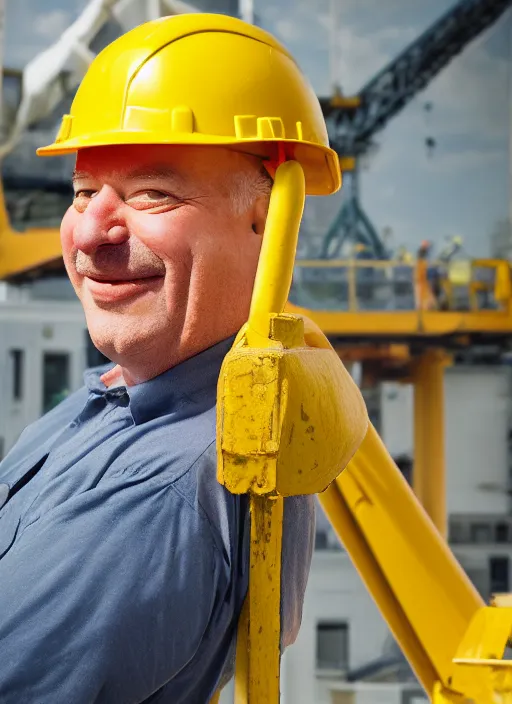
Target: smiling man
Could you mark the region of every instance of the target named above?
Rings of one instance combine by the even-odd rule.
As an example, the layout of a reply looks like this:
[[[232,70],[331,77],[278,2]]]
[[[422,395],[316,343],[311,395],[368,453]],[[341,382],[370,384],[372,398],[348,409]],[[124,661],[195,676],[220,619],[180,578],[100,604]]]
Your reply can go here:
[[[43,155],[77,152],[73,202],[63,219],[61,233],[65,267],[84,309],[91,339],[113,364],[86,372],[84,387],[26,430],[0,467],[0,653],[0,701],[4,703],[72,704],[156,702],[198,704],[207,703],[232,671],[237,621],[248,585],[248,517],[246,497],[231,495],[216,482],[215,419],[216,385],[222,360],[247,317],[276,164],[288,157],[302,162],[309,193],[330,193],[339,186],[339,164],[329,148],[319,104],[291,58],[268,34],[237,20],[213,15],[190,15],[146,24],[121,37],[97,57],[80,87],[55,143],[40,150]],[[292,643],[298,633],[314,535],[314,510],[311,496],[285,500],[282,579],[282,647]]]

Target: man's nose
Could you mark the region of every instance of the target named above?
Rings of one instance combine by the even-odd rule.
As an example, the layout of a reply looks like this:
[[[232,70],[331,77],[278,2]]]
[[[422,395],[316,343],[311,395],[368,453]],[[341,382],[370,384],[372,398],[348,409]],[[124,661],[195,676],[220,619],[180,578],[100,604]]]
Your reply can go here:
[[[91,255],[100,246],[106,244],[121,244],[129,239],[129,231],[123,215],[124,204],[116,192],[110,186],[105,186],[89,201],[73,232],[73,239],[75,247],[86,254]]]

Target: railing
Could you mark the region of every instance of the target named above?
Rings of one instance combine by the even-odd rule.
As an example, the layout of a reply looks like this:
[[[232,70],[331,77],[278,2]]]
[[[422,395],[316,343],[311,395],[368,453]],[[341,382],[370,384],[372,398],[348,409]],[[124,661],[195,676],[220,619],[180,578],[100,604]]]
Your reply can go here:
[[[300,260],[296,262],[290,298],[291,302],[303,308],[352,312],[363,311],[408,311],[422,309],[449,311],[472,311],[497,310],[507,307],[511,294],[509,261],[487,259],[448,262],[427,262],[404,263],[397,261],[351,260]]]

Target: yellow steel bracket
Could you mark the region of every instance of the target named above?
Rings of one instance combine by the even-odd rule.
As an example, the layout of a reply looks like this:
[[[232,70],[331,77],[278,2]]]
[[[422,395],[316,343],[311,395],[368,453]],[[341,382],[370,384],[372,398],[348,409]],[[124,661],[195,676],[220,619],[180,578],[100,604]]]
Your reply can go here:
[[[512,661],[502,659],[507,645],[512,637],[512,607],[489,606],[479,610],[470,623],[454,659],[454,675],[450,684],[455,690],[469,693],[472,701],[484,704],[512,704]],[[434,698],[434,704],[441,704],[445,702],[441,697],[438,703]]]
[[[235,704],[273,704],[279,702],[281,541],[282,537],[283,497],[323,491],[345,467],[364,438],[367,428],[367,413],[359,391],[337,356],[320,332],[317,347],[307,346],[304,336],[304,320],[300,317],[283,313],[290,287],[299,226],[304,204],[304,176],[300,164],[290,161],[280,165],[276,171],[249,318],[224,361],[219,378],[217,400],[217,432],[218,480],[232,493],[250,493],[251,537],[249,591],[240,625],[235,684]]]

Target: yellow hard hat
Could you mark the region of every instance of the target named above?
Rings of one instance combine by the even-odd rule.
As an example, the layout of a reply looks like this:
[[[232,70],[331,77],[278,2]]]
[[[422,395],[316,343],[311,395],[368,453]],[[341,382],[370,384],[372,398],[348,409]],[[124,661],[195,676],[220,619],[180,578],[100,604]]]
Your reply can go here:
[[[307,194],[327,195],[336,191],[342,185],[338,155],[329,147],[327,131],[319,103],[311,87],[286,49],[270,34],[241,20],[221,15],[193,13],[159,19],[136,27],[107,46],[93,61],[76,94],[69,115],[64,115],[55,143],[37,150],[38,155],[58,155],[93,146],[138,144],[209,145],[229,146],[248,152],[263,153],[269,160],[267,167],[272,176],[279,162],[285,159],[296,159],[304,169]]]

